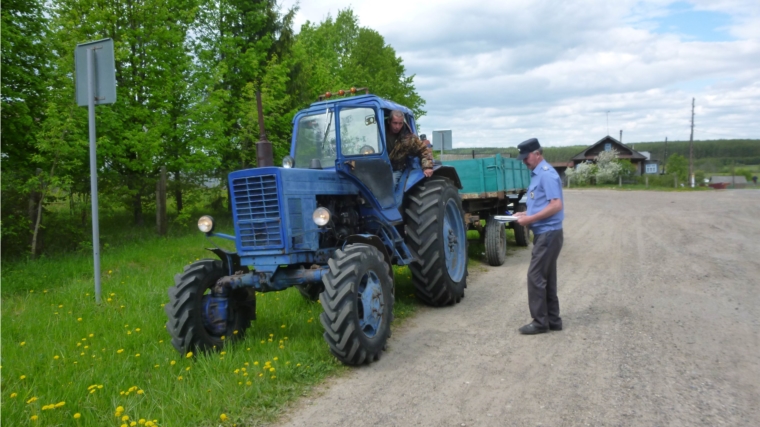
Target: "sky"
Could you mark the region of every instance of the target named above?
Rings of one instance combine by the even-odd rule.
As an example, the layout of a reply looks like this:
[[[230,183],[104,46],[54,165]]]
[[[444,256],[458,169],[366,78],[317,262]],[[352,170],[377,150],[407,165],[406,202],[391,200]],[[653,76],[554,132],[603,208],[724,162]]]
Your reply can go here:
[[[367,1],[345,0],[302,0],[295,24],[297,29],[306,22],[318,23],[350,6],[363,26],[377,30],[402,58],[408,76],[413,74],[417,91],[426,102],[426,115],[417,121],[422,134],[438,130],[452,130],[454,148],[516,146],[519,142],[535,136],[545,146],[589,145],[609,134],[617,139],[622,129],[624,143],[690,139],[692,97],[695,101],[694,140],[746,138],[760,139],[760,0],[637,1],[633,0],[504,0],[500,1],[398,0]],[[297,0],[281,0],[282,9],[292,7]]]

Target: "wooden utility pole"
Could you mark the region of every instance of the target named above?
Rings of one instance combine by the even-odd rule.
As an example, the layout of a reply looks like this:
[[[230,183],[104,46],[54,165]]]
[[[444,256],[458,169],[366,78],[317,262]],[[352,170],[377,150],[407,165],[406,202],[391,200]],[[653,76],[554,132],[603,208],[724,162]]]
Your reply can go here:
[[[695,99],[693,97],[692,102],[691,128],[689,151],[689,178],[691,182],[692,188],[694,185],[693,159],[693,145],[694,123],[694,117]]]
[[[663,162],[664,162],[663,167],[662,173],[664,174],[666,172],[665,167],[667,160],[668,153],[667,148],[668,137],[666,137],[665,140],[665,144]]]

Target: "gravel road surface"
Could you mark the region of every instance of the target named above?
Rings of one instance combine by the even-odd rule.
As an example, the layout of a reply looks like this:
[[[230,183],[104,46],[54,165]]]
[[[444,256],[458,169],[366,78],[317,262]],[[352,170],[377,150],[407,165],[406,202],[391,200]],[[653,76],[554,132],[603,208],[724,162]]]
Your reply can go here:
[[[516,328],[530,321],[525,277],[531,254],[528,249],[511,249],[503,267],[476,266],[472,268],[465,299],[456,306],[438,309],[424,308],[393,335],[383,359],[322,385],[287,411],[277,426],[693,426],[760,426],[760,191],[734,190],[687,193],[596,190],[566,190],[565,244],[559,259],[559,295],[565,331],[521,337]]]

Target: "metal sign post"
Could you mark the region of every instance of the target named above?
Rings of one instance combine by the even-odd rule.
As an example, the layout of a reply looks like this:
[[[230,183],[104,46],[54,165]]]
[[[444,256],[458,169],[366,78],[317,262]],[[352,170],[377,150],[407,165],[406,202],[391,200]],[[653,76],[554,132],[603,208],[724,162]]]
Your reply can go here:
[[[96,303],[101,303],[101,287],[99,233],[97,171],[95,113],[95,104],[112,104],[116,100],[114,54],[112,38],[78,45],[75,52],[76,76],[76,95],[78,106],[88,106],[88,112],[90,153],[92,217],[92,225],[95,290]]]

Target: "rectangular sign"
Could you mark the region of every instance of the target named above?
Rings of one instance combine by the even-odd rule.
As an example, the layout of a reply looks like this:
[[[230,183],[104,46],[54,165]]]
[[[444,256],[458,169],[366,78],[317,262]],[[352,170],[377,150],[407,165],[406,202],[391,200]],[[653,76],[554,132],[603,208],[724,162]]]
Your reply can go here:
[[[433,150],[440,151],[443,141],[443,150],[451,150],[453,146],[452,139],[452,130],[433,130]]]
[[[100,40],[77,45],[75,52],[75,77],[76,99],[78,106],[88,106],[88,81],[87,58],[87,51],[93,48],[94,56],[95,101],[95,105],[106,104],[113,104],[116,100],[116,89],[114,47],[112,39],[108,38]]]

